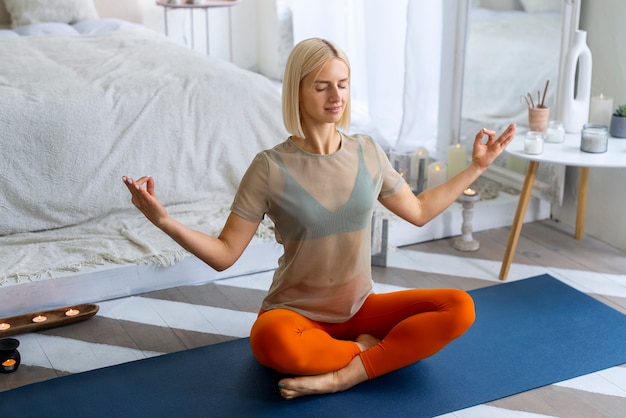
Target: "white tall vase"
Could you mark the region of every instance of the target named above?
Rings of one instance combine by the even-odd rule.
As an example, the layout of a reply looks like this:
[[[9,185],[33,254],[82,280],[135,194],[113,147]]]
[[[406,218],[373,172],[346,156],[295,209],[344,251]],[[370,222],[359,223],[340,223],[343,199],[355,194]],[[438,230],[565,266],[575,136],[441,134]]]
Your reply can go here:
[[[586,31],[576,30],[572,43],[566,56],[562,70],[562,88],[560,89],[559,106],[559,112],[558,117],[562,120],[565,131],[569,133],[577,133],[581,132],[583,125],[588,122],[591,91],[592,63],[592,59],[591,52],[586,43]]]

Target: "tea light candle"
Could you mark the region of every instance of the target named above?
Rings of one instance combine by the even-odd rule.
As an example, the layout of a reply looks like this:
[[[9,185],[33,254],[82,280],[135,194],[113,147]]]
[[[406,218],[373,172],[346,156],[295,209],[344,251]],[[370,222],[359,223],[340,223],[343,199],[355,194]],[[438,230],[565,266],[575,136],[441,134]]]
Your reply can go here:
[[[602,153],[607,151],[608,145],[608,131],[607,126],[595,124],[587,124],[583,126],[581,134],[581,143],[580,147],[581,151],[591,153]]]
[[[6,323],[0,323],[0,331],[3,331],[8,329],[12,326],[10,324]]]
[[[47,317],[42,315],[38,315],[32,319],[32,322],[37,323],[45,322],[47,319]]]
[[[613,110],[613,98],[604,96],[601,93],[599,96],[595,96],[591,97],[590,107],[589,122],[591,124],[597,124],[602,125],[609,126],[611,117]]]
[[[554,143],[560,143],[564,141],[565,131],[562,122],[558,121],[551,120],[548,125],[546,131],[545,142]]]
[[[543,140],[542,133],[537,131],[530,131],[526,133],[524,141],[524,151],[528,154],[541,154],[543,151]]]
[[[2,366],[6,367],[10,367],[15,365],[18,362],[14,359],[8,359],[2,363]]]
[[[479,242],[473,238],[472,233],[473,228],[472,223],[474,205],[480,198],[480,194],[475,190],[467,187],[457,199],[462,205],[462,215],[463,221],[461,229],[462,236],[453,241],[455,249],[462,251],[474,251],[478,250],[480,246]]]
[[[450,179],[466,168],[466,146],[458,143],[450,146],[447,153],[448,163],[447,179]]]
[[[79,310],[71,308],[65,312],[65,315],[70,317],[78,315],[80,312]]]
[[[429,164],[428,169],[428,188],[433,188],[439,185],[444,183],[447,179],[447,167],[445,163],[441,162],[434,162]]]

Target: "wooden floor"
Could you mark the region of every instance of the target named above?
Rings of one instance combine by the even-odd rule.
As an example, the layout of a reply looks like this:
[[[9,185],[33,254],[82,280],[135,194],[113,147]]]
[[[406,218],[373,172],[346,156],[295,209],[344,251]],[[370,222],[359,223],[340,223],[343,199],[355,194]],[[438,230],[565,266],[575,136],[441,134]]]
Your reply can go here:
[[[246,336],[271,276],[270,272],[250,276],[223,280],[199,286],[186,286],[100,303],[100,313],[88,321],[59,328],[18,336],[23,362],[17,373],[0,375],[0,391],[64,375]],[[588,237],[578,241],[573,238],[573,231],[552,221],[543,221],[524,225],[509,277],[513,280],[539,274],[549,273],[626,314],[626,253]],[[453,239],[438,240],[399,249],[390,255],[388,267],[373,267],[374,278],[377,283],[406,287],[456,287],[468,290],[501,283],[497,278],[509,231],[507,227],[473,234],[482,246],[477,252],[464,253],[453,249]],[[483,405],[445,415],[449,417],[626,417],[626,364],[586,376],[533,390]]]

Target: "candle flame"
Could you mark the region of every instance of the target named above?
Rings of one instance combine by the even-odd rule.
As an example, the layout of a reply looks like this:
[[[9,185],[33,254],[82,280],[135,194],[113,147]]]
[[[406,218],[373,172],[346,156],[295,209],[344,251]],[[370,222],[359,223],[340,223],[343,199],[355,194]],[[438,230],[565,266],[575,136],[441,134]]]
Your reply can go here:
[[[434,169],[436,171],[441,171],[441,167],[438,165],[436,165]]]
[[[472,196],[476,194],[476,191],[470,188],[467,188],[464,192],[465,195]]]

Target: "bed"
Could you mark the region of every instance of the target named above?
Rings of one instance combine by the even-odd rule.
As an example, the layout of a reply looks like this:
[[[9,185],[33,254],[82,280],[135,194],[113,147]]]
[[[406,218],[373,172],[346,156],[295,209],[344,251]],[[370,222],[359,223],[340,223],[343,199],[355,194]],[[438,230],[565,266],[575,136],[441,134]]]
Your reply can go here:
[[[221,275],[188,256],[181,248],[143,218],[132,205],[121,179],[122,175],[134,177],[150,173],[156,180],[158,197],[175,217],[208,233],[216,234],[223,224],[241,176],[256,153],[283,140],[287,135],[282,123],[279,92],[272,83],[260,75],[188,49],[137,23],[140,19],[137,3],[119,0],[0,0],[0,196],[0,317],[121,296],[186,283],[207,281]],[[239,264],[221,276],[274,269],[279,248],[274,242],[272,225],[264,222]]]

